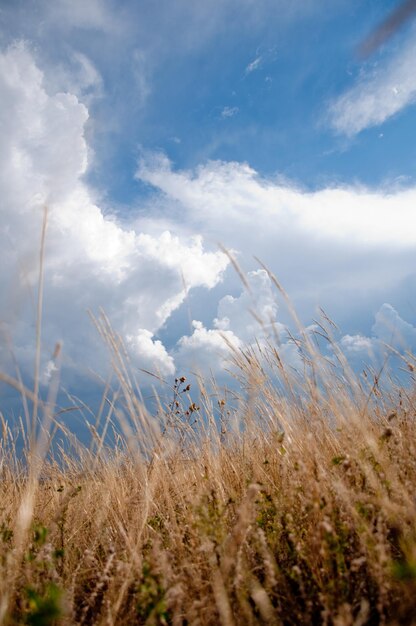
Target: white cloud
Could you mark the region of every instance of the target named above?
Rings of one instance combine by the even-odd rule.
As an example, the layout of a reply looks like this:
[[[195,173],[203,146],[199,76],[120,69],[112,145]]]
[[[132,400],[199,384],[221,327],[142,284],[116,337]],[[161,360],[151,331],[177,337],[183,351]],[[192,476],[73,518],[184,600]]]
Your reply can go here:
[[[139,164],[138,176],[155,187],[157,191],[153,201],[168,227],[170,218],[177,223],[179,215],[185,232],[201,232],[207,241],[220,242],[229,249],[236,251],[238,260],[246,271],[258,267],[252,256],[260,258],[276,275],[288,292],[301,318],[307,325],[319,304],[348,333],[352,317],[356,327],[369,328],[371,310],[377,310],[386,300],[406,309],[410,298],[414,298],[416,285],[416,188],[375,190],[355,187],[332,187],[311,192],[297,188],[286,181],[264,179],[246,164],[214,161],[186,171],[175,171],[165,155],[153,154]],[[219,317],[227,318],[224,311]],[[150,217],[147,226],[152,228]]]
[[[224,236],[230,241],[229,234],[234,234],[236,239],[244,233],[254,235],[252,251],[257,253],[262,249],[256,244],[266,237],[269,244],[281,240],[282,236],[291,237],[296,233],[298,237],[315,239],[328,242],[344,242],[348,245],[374,246],[413,247],[416,243],[416,188],[393,192],[373,191],[364,188],[332,187],[312,192],[302,191],[287,183],[281,183],[259,177],[255,171],[244,163],[212,161],[191,171],[173,171],[169,160],[162,155],[150,155],[149,159],[141,162],[138,172],[138,177],[160,189],[168,198],[180,202],[187,211],[188,219],[214,229],[216,238]],[[232,243],[232,247],[241,247]]]
[[[271,281],[265,269],[248,272],[247,279],[248,289],[244,289],[238,298],[228,295],[221,299],[219,303],[217,317],[214,321],[214,325],[218,328],[226,330],[230,329],[246,343],[251,343],[262,335],[267,335],[271,326],[276,322],[277,309],[276,296],[273,292]]]
[[[342,348],[345,353],[349,354],[353,353],[357,353],[362,355],[367,356],[371,354],[373,345],[371,339],[358,334],[356,335],[350,335],[348,334],[343,336],[340,342]]]
[[[45,366],[41,375],[41,383],[45,385],[48,385],[51,380],[52,377],[55,372],[58,372],[58,368],[53,360],[50,360],[46,362]]]
[[[375,315],[375,321],[371,329],[371,333],[368,337],[360,334],[352,335],[344,335],[340,341],[340,347],[353,365],[375,364],[379,367],[383,364],[387,356],[394,357],[396,351],[400,353],[407,351],[414,353],[416,349],[416,327],[404,320],[390,304],[384,303]],[[394,348],[392,352],[389,348]]]
[[[248,273],[247,280],[248,289],[243,287],[239,296],[235,297],[228,295],[220,300],[217,310],[217,316],[213,321],[213,328],[208,329],[199,321],[193,321],[193,333],[180,339],[176,350],[175,359],[182,371],[193,369],[206,375],[212,372],[218,378],[222,371],[231,367],[231,358],[249,345],[257,340],[261,341],[267,331],[267,326],[276,321],[277,306],[272,292],[270,280],[267,273],[263,270]],[[263,327],[258,320],[264,323]]]
[[[262,63],[263,59],[261,55],[258,55],[257,57],[246,66],[245,73],[249,74],[259,69]]]
[[[278,321],[278,309],[269,276],[262,270],[249,273],[248,278],[249,289],[243,288],[238,297],[225,296],[220,302],[218,308],[218,317],[213,320],[212,328],[207,328],[199,321],[193,321],[193,334],[180,338],[175,351],[175,361],[181,373],[197,372],[206,379],[212,374],[218,383],[232,386],[232,376],[237,373],[236,362],[245,363],[242,352],[256,355],[264,370],[274,377],[277,370],[272,368],[272,364],[276,359],[270,348],[276,347],[281,361],[285,367],[302,374],[307,366],[301,352],[308,354],[302,336],[296,331],[289,334],[285,325]],[[369,336],[344,334],[339,340],[338,347],[358,373],[363,367],[372,366],[378,369],[384,364],[387,354],[397,363],[394,350],[402,354],[406,351],[414,352],[416,348],[416,327],[401,318],[393,306],[385,303],[378,310]],[[337,365],[333,355],[334,345],[325,343],[321,347],[321,353],[328,360]],[[322,368],[321,373],[325,376],[327,361],[315,362],[315,367]],[[320,330],[315,324],[304,329],[311,338],[315,330]],[[268,325],[263,324],[264,319],[269,321]],[[298,345],[304,346],[302,351]],[[297,341],[292,339],[293,334]]]
[[[68,93],[46,93],[42,74],[25,46],[20,43],[0,55],[0,99],[2,103],[0,122],[2,141],[0,145],[0,243],[2,250],[0,287],[3,298],[0,314],[13,336],[16,353],[23,347],[27,367],[33,355],[34,331],[33,310],[21,304],[36,287],[41,225],[44,205],[49,209],[46,240],[44,337],[45,361],[57,339],[63,339],[66,362],[98,369],[101,365],[95,334],[86,312],[103,307],[116,329],[128,338],[136,364],[170,374],[174,369],[173,361],[155,335],[171,314],[183,301],[188,291],[197,286],[211,288],[217,284],[229,261],[222,252],[205,252],[201,236],[195,235],[181,238],[168,231],[151,235],[121,226],[116,219],[103,213],[82,178],[88,167],[88,153],[83,131],[89,112],[75,95]]]
[[[224,120],[225,119],[233,117],[239,112],[239,108],[235,106],[231,107],[225,106],[221,112],[221,116]]]
[[[389,304],[384,303],[376,315],[375,322],[372,328],[373,335],[386,344],[400,350],[412,348],[416,347],[416,327],[402,319],[396,310]]]
[[[179,340],[177,348],[175,352],[175,360],[181,372],[192,370],[202,374],[208,375],[212,373],[218,378],[224,368],[230,367],[230,358],[233,352],[237,351],[243,347],[242,341],[231,330],[219,329],[218,328],[208,329],[199,321],[192,321],[194,329],[192,335],[183,337]]]
[[[139,329],[135,337],[127,336],[127,344],[142,369],[145,369],[153,373],[163,376],[171,376],[175,371],[175,366],[173,358],[168,353],[160,340],[154,340],[151,332],[145,329]]]
[[[287,364],[296,367],[303,365],[296,345],[289,338],[285,326],[277,320],[278,307],[271,280],[265,270],[257,270],[248,273],[246,286],[242,288],[238,298],[228,295],[222,298],[218,304],[217,315],[212,324],[213,328],[208,329],[199,321],[193,321],[193,334],[180,338],[175,353],[175,360],[182,372],[192,368],[205,375],[213,373],[218,380],[225,370],[233,370],[233,359],[241,357],[241,351],[249,348],[258,354],[261,348],[266,350],[278,340],[280,354]]]
[[[386,62],[382,62],[371,71],[365,72],[354,86],[339,97],[329,107],[329,121],[334,130],[350,137],[370,127],[381,125],[388,119],[416,101],[416,74],[414,70],[416,54],[416,40],[413,32],[405,45]]]

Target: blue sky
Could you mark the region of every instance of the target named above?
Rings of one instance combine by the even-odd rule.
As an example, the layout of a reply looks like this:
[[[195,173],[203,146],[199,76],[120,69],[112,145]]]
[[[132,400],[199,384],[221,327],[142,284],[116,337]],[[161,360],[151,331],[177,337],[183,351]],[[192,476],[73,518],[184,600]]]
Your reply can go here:
[[[163,149],[178,167],[192,167],[208,159],[247,161],[255,170],[268,175],[278,173],[313,188],[335,180],[357,180],[374,186],[400,176],[414,176],[415,146],[407,139],[414,113],[404,111],[381,129],[377,126],[364,131],[361,136],[347,141],[327,125],[326,112],[329,102],[353,85],[359,74],[370,73],[395,53],[408,36],[411,25],[407,26],[386,45],[363,63],[356,54],[358,45],[398,2],[326,0],[288,3],[215,1],[203,4],[187,2],[125,2],[121,4],[92,1],[85,9],[80,2],[51,4],[39,1],[6,3],[2,11],[2,45],[23,38],[33,49],[41,67],[59,65],[61,70],[77,69],[73,54],[83,54],[101,76],[100,93],[90,104],[91,145],[96,149],[96,159],[89,173],[90,180],[108,194],[110,202],[131,203],[143,191],[133,181],[138,149]],[[86,89],[93,94],[95,86]]]
[[[210,0],[201,4],[189,0],[129,1],[2,1],[0,12],[0,118],[3,140],[0,150],[1,242],[5,251],[0,283],[4,295],[0,315],[23,370],[30,372],[34,345],[32,295],[36,293],[36,269],[43,205],[48,205],[49,217],[46,257],[43,368],[47,382],[55,340],[64,341],[64,375],[74,382],[81,371],[101,370],[101,349],[85,310],[104,308],[115,328],[123,335],[137,367],[156,370],[166,377],[195,365],[221,372],[227,353],[221,334],[242,348],[274,322],[284,335],[288,317],[275,303],[272,285],[252,256],[259,256],[284,284],[306,325],[311,323],[320,304],[341,324],[340,343],[359,362],[389,339],[401,349],[415,347],[416,243],[416,74],[416,23],[411,21],[365,61],[357,53],[360,43],[399,3],[395,1],[345,0]],[[245,290],[217,243],[231,249],[250,278],[251,291]],[[256,303],[266,327],[256,329],[245,310]],[[10,366],[10,350],[4,345],[0,353],[5,368]],[[294,364],[297,358],[283,337],[282,344]]]

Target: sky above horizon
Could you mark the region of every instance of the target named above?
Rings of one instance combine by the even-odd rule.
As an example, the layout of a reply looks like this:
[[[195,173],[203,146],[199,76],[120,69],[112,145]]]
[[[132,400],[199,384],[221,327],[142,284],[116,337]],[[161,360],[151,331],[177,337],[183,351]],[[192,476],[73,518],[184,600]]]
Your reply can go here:
[[[285,332],[289,317],[277,300],[272,283],[256,256],[280,279],[306,326],[311,324],[320,305],[340,325],[339,345],[358,366],[387,342],[399,350],[416,349],[416,140],[416,22],[411,20],[366,60],[358,57],[358,46],[399,3],[392,0],[262,0],[156,1],[3,0],[0,6],[0,242],[2,247],[0,320],[3,328],[0,359],[3,369],[12,368],[11,347],[24,373],[33,370],[39,249],[44,206],[48,206],[42,364],[43,382],[50,380],[55,341],[63,341],[63,370],[68,384],[88,387],[86,371],[105,375],[103,347],[87,313],[104,309],[115,329],[122,334],[135,366],[168,378],[195,367],[221,375],[231,344],[238,349],[279,329],[282,350],[291,365],[301,367],[300,356]],[[248,277],[245,287],[218,244],[231,251]],[[253,308],[264,323],[260,327],[248,310]]]

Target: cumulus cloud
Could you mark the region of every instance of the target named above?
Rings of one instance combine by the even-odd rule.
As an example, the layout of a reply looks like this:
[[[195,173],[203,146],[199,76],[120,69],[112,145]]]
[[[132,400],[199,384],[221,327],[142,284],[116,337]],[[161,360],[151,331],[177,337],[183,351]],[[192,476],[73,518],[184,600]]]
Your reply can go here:
[[[167,353],[166,349],[160,340],[154,340],[152,333],[145,329],[139,329],[135,335],[126,337],[127,343],[132,353],[139,363],[141,368],[163,376],[167,376],[172,375],[175,371],[175,364],[172,356]]]
[[[375,322],[372,328],[374,336],[384,343],[397,349],[403,349],[416,348],[416,327],[401,318],[397,311],[389,304],[384,303],[376,315]]]
[[[218,379],[225,368],[230,367],[230,357],[237,351],[243,347],[242,341],[230,330],[215,328],[207,329],[201,321],[192,321],[193,329],[193,333],[189,336],[183,336],[179,341],[175,353],[175,360],[182,371],[197,371],[197,373],[207,376],[211,373]]]
[[[393,375],[393,379],[400,378],[406,385],[410,380],[402,373],[408,370],[405,363],[415,364],[409,354],[416,354],[416,327],[402,318],[393,306],[384,303],[376,313],[374,323],[369,334],[344,335],[339,342],[339,347],[347,358],[349,363],[356,372],[370,368],[379,374],[383,374],[383,384],[390,384],[390,376]]]
[[[211,329],[198,321],[193,321],[193,333],[180,339],[174,352],[175,361],[181,372],[195,371],[207,379],[212,374],[218,383],[232,384],[232,375],[237,372],[236,362],[244,362],[243,353],[256,355],[263,368],[273,374],[270,368],[275,358],[270,349],[277,347],[280,360],[286,367],[301,375],[308,367],[304,357],[309,354],[304,343],[304,334],[291,330],[279,320],[279,310],[269,275],[263,269],[247,274],[247,284],[237,297],[227,296],[221,299],[218,305],[217,317],[213,319]],[[384,303],[377,312],[369,335],[359,334],[343,334],[338,340],[338,347],[356,371],[369,366],[380,368],[388,355],[397,365],[397,354],[416,351],[416,327],[404,320],[390,304]],[[322,355],[336,366],[333,356],[334,345],[326,343],[320,347]],[[313,323],[303,330],[315,345],[315,331],[321,329]],[[327,361],[321,361],[323,375]]]
[[[361,307],[361,315],[366,308],[380,306],[379,298],[388,301],[407,280],[411,290],[415,276],[414,265],[416,258],[416,189],[394,190],[376,190],[354,187],[332,187],[310,192],[298,188],[285,181],[263,179],[248,164],[213,161],[187,171],[175,171],[166,156],[154,153],[140,163],[137,176],[154,186],[159,195],[157,200],[169,224],[169,214],[180,214],[187,228],[203,233],[208,240],[221,242],[227,247],[241,253],[239,260],[247,270],[253,269],[252,255],[256,255],[274,271],[302,313],[310,315],[316,305],[324,306],[338,321],[345,313]]]
[[[373,354],[382,350],[383,352],[390,347],[398,351],[409,350],[415,350],[416,346],[416,327],[402,318],[392,305],[384,303],[376,313],[370,336],[354,335],[345,335],[341,340],[341,344],[347,352],[363,354]]]
[[[360,334],[350,335],[344,335],[339,342],[341,348],[353,366],[361,366],[371,364],[380,367],[389,356],[394,362],[396,353],[416,352],[416,327],[402,318],[391,304],[384,303],[377,312],[369,337]]]
[[[227,294],[220,300],[217,309],[217,315],[212,322],[212,328],[206,328],[201,321],[193,320],[192,325],[194,330],[190,336],[183,336],[178,342],[175,354],[175,360],[182,370],[192,368],[201,373],[215,373],[217,377],[225,369],[230,367],[230,358],[265,333],[265,328],[274,322],[277,308],[272,292],[269,278],[264,270],[250,272],[247,277],[247,288],[243,288],[238,298]]]
[[[286,327],[277,319],[278,309],[276,298],[269,275],[264,269],[248,272],[246,284],[237,297],[227,295],[219,301],[216,318],[212,321],[212,328],[207,329],[200,321],[193,321],[193,334],[180,338],[175,354],[175,359],[182,371],[193,367],[200,373],[213,373],[218,379],[225,370],[233,369],[233,359],[249,348],[256,352],[260,349],[275,344],[276,338],[279,344],[279,351],[286,363],[294,367],[301,365],[301,358],[296,344],[289,338]]]
[[[365,357],[371,355],[373,350],[373,343],[371,338],[360,335],[351,335],[347,334],[342,337],[340,344],[344,352],[349,355],[354,354],[358,354]]]
[[[381,125],[388,119],[416,101],[416,76],[414,70],[416,51],[416,43],[414,31],[407,43],[386,62],[381,63],[371,71],[363,73],[356,84],[331,103],[329,110],[329,121],[335,131],[350,137],[355,135],[367,128]]]
[[[264,332],[264,326],[253,318],[248,326],[244,324],[245,311],[241,310],[243,320],[238,317],[232,321],[227,318],[217,318],[213,320],[212,327],[208,328],[199,321],[193,321],[193,333],[180,339],[174,352],[176,364],[181,373],[195,372],[207,381],[213,376],[217,384],[232,388],[241,364],[246,364],[242,353],[257,358],[264,372],[277,382],[280,370],[277,365],[275,348],[279,357],[279,362],[293,375],[292,382],[298,381],[303,388],[305,372],[310,372],[309,366],[311,355],[305,345],[304,337],[308,335],[315,346],[315,331],[320,329],[314,324],[304,329],[303,333],[291,331],[283,324],[274,319],[273,327],[276,332],[272,335]],[[378,313],[370,335],[342,335],[336,345],[346,357],[350,365],[358,374],[363,367],[379,369],[385,362],[387,355],[391,357],[391,361],[399,365],[403,364],[389,348],[396,346],[398,352],[403,354],[406,350],[416,350],[416,328],[401,318],[391,305],[383,305]],[[338,360],[334,358],[334,345],[325,343],[320,348],[321,359],[315,361],[315,372],[319,372],[325,378],[329,372],[334,373],[333,367],[338,367]],[[388,345],[383,341],[391,328],[390,324],[379,323],[382,317],[388,308],[400,326],[404,326],[409,331],[406,338],[402,334],[400,341],[393,342],[390,334]],[[243,290],[240,297],[234,300],[246,303],[247,291]],[[327,372],[328,363],[332,364]]]
[[[22,304],[36,290],[40,236],[44,206],[49,207],[45,256],[45,291],[44,344],[50,351],[56,339],[64,339],[65,362],[100,367],[94,332],[85,311],[103,307],[117,330],[126,337],[138,366],[151,367],[165,374],[174,373],[174,362],[155,335],[171,314],[183,301],[188,291],[197,286],[211,288],[219,282],[229,260],[219,251],[209,252],[204,249],[202,238],[198,235],[181,238],[168,230],[152,236],[134,228],[122,227],[115,218],[103,213],[83,179],[88,166],[88,152],[84,132],[89,111],[76,95],[69,93],[47,93],[42,75],[25,45],[19,43],[0,55],[0,88],[1,110],[0,181],[1,203],[0,243],[2,250],[0,286],[3,297],[1,315],[14,339],[16,352],[24,352],[26,364],[30,362],[34,339],[33,310]]]
[[[276,299],[269,276],[265,270],[250,271],[247,276],[247,286],[238,297],[227,295],[220,300],[218,307],[218,316],[214,321],[214,325],[218,328],[224,330],[230,329],[246,343],[252,343],[260,335],[267,335],[271,327],[276,323],[277,305]]]

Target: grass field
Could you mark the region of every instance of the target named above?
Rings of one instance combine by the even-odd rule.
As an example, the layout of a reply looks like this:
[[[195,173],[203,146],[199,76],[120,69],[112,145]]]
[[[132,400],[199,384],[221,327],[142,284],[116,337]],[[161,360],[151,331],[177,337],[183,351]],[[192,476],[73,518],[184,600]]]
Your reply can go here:
[[[53,406],[59,380],[51,380],[48,403],[44,403],[17,380],[6,379],[21,391],[28,408],[28,422],[38,412],[43,426],[28,434],[24,458],[16,456],[16,435],[3,418],[0,485],[0,624],[116,624],[181,625],[322,624],[340,626],[375,624],[416,624],[416,434],[414,386],[384,388],[374,371],[357,380],[338,353],[338,368],[329,367],[304,335],[304,349],[309,359],[303,375],[295,374],[283,365],[274,346],[234,356],[240,377],[241,393],[211,398],[203,387],[194,390],[185,379],[176,379],[169,403],[149,416],[135,389],[132,372],[106,320],[100,321],[100,330],[112,350],[117,386],[112,394],[108,388],[89,449],[77,444],[59,423]],[[410,354],[402,361],[412,383],[415,360]],[[67,444],[50,454],[52,437],[67,439]],[[111,434],[116,446],[105,445],[105,433]]]

